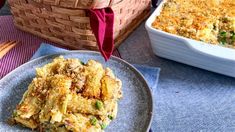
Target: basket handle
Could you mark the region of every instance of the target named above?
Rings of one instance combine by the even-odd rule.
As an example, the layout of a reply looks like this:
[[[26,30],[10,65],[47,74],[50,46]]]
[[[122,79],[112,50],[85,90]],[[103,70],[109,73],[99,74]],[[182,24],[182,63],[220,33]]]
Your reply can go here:
[[[61,2],[63,0],[30,0],[38,3],[43,3],[47,5],[54,6],[69,8],[78,9],[100,9],[108,7],[111,5],[119,3],[124,0],[75,0],[63,1],[62,5]]]
[[[109,7],[110,7],[115,4],[118,4],[124,1],[122,0],[110,0]]]
[[[94,0],[92,6],[91,4],[91,9],[98,9],[110,7],[114,4],[118,4],[124,0],[105,0],[105,2],[103,2],[100,0]]]

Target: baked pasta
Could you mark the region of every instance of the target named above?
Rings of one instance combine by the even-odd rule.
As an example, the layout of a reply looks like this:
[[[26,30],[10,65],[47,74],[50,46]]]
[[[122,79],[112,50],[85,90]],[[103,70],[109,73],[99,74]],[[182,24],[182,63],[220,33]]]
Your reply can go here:
[[[76,132],[99,132],[104,130],[111,121],[116,118],[118,105],[118,101],[122,96],[121,88],[122,84],[120,80],[116,77],[110,68],[104,68],[98,61],[90,60],[85,64],[77,59],[65,59],[62,57],[58,57],[53,60],[53,62],[36,69],[36,76],[28,87],[28,89],[23,96],[22,100],[17,106],[13,114],[13,119],[15,122],[32,129],[40,131],[63,132],[67,132],[71,131]]]
[[[220,44],[231,48],[235,48],[235,0],[165,0],[162,10],[160,14],[153,23],[152,26],[157,29],[185,37],[212,44]]]

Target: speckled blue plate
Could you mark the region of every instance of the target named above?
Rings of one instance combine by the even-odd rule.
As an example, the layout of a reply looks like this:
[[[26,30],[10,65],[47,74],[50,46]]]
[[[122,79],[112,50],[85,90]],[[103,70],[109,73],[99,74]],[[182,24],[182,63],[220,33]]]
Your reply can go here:
[[[90,59],[96,60],[102,63],[104,66],[109,67],[113,70],[116,76],[122,80],[123,84],[123,92],[124,96],[119,102],[118,114],[116,119],[111,123],[105,131],[110,132],[141,132],[148,131],[152,120],[153,102],[151,92],[145,80],[141,74],[132,66],[126,62],[118,58],[112,57],[106,64],[102,57],[99,53],[90,51],[75,51],[73,52],[67,52],[59,54],[51,55],[39,58],[29,62],[21,66],[0,80],[0,131],[30,131],[29,129],[18,126],[11,126],[6,123],[7,119],[11,116],[13,110],[18,103],[21,99],[23,94],[26,90],[29,84],[35,76],[35,68],[40,67],[46,64],[51,62],[54,58],[60,55],[64,56],[66,58],[77,58],[85,62]]]

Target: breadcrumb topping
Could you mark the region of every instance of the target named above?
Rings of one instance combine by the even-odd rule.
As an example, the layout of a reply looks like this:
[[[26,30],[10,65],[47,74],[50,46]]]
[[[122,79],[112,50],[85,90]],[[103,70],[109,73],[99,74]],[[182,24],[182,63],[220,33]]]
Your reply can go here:
[[[160,15],[156,17],[156,19],[152,25],[154,28],[174,34],[204,42],[212,44],[218,44],[226,46],[226,47],[235,48],[235,0],[167,0],[163,7]]]

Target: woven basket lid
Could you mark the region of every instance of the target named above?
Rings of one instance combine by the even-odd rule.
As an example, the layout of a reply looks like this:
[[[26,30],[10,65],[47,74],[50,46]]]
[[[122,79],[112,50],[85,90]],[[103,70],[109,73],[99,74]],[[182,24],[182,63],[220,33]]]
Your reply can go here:
[[[109,7],[118,3],[124,0],[31,0],[32,1],[39,3],[40,3],[53,6],[69,8],[87,9],[98,9],[102,8]],[[31,1],[29,0],[27,0],[29,1]]]

